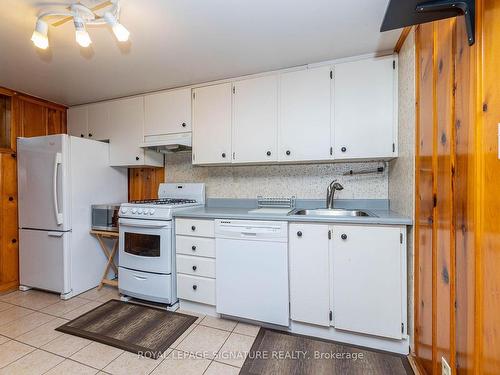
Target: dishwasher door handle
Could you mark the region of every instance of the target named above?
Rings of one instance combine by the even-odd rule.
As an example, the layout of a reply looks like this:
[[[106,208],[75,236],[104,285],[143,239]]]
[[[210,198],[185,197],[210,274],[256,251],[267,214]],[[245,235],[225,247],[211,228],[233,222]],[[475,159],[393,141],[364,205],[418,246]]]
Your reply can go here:
[[[241,232],[241,235],[244,236],[249,236],[253,237],[257,236],[257,233],[253,232]]]

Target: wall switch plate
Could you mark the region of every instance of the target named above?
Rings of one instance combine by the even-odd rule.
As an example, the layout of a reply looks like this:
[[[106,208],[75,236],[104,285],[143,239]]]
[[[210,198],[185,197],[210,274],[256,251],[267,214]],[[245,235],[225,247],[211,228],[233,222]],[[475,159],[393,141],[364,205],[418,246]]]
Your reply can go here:
[[[450,365],[449,365],[444,357],[441,358],[442,364],[442,375],[452,375],[451,369]]]

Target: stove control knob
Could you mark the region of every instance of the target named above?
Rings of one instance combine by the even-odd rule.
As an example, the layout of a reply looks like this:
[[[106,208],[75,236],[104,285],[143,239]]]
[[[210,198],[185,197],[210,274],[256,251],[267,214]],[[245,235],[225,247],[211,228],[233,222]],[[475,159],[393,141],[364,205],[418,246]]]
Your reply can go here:
[[[149,214],[152,215],[155,213],[155,209],[150,209]]]
[[[143,209],[141,208],[139,208],[137,212],[138,214],[142,214],[143,213]]]
[[[131,212],[133,213],[131,214],[135,214],[137,211],[137,209],[136,208],[132,208]]]
[[[123,214],[127,213],[128,209],[126,207],[122,207],[121,210],[121,211]]]

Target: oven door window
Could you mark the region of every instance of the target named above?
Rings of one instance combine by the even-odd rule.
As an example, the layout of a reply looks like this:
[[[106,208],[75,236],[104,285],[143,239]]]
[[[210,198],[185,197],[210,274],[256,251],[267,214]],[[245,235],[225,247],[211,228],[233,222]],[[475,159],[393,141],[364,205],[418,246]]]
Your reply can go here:
[[[138,256],[149,257],[160,257],[160,235],[145,234],[126,232],[124,234],[124,251],[127,253]]]

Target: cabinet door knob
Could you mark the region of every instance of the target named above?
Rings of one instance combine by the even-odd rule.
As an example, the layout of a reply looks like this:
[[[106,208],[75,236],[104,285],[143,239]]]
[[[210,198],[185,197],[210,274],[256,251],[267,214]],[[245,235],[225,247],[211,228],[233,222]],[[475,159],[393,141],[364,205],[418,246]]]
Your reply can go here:
[[[222,155],[222,158],[225,158],[226,157],[226,153],[222,153],[221,157]]]
[[[302,232],[300,231],[298,231],[297,234],[298,237],[302,237]]]
[[[341,239],[343,240],[346,240],[347,239],[347,235],[345,233],[341,235]]]
[[[196,271],[197,267],[198,266],[192,266],[193,271]]]
[[[347,149],[345,146],[341,148],[341,152],[346,152],[347,150]]]
[[[13,201],[15,199],[11,196],[9,196],[8,200],[11,201]]]
[[[88,136],[91,137],[92,137],[92,133],[89,133]]]
[[[197,289],[197,285],[193,285],[192,287],[194,291],[195,290]]]
[[[192,225],[194,226],[191,226],[191,230],[194,231],[196,230],[196,226]]]
[[[192,251],[196,251],[196,246],[194,245],[191,247]]]
[[[266,154],[267,156],[271,156],[271,151],[267,151]]]
[[[188,125],[186,123],[182,123],[181,125],[182,127],[186,127]]]
[[[139,161],[140,157],[139,159],[139,156],[136,156],[135,160],[136,158],[136,161]]]
[[[80,134],[80,137],[84,137],[84,134]]]
[[[288,150],[285,152],[288,157],[291,153],[291,152],[292,151]]]
[[[10,241],[13,243],[17,243],[17,238],[16,240],[15,238]]]

